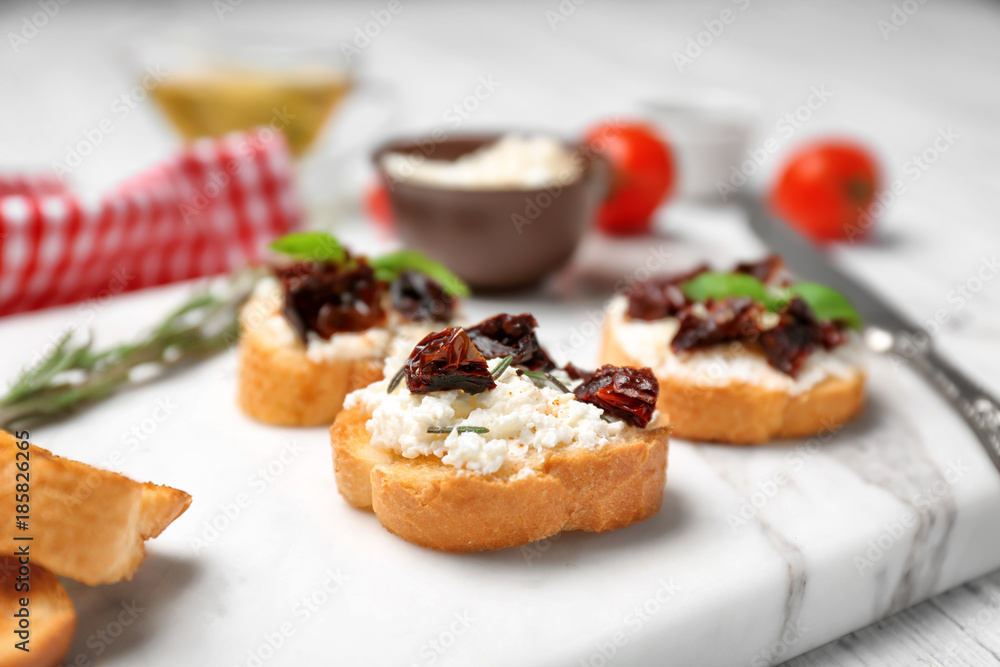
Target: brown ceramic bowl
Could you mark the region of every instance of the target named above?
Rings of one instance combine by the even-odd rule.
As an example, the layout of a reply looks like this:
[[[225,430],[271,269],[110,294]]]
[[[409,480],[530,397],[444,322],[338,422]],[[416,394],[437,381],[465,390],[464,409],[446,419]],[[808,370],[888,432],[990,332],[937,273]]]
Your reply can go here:
[[[508,290],[531,286],[566,263],[573,253],[586,229],[592,225],[598,204],[603,194],[605,169],[603,163],[574,144],[566,144],[569,149],[578,151],[585,163],[581,174],[569,183],[541,189],[495,189],[477,190],[435,186],[392,178],[382,168],[382,157],[388,153],[417,154],[436,160],[454,160],[500,138],[501,134],[450,137],[436,142],[432,139],[392,141],[380,147],[373,156],[375,166],[388,188],[390,205],[398,234],[403,242],[445,265],[476,290]]]

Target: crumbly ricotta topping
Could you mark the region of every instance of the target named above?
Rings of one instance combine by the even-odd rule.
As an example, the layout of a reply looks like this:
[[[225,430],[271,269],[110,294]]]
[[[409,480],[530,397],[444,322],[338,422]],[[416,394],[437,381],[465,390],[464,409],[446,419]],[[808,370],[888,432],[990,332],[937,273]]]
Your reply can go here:
[[[412,395],[406,388],[404,380],[390,395],[386,391],[389,380],[383,380],[349,394],[345,401],[345,409],[360,405],[372,414],[366,425],[373,446],[396,452],[404,457],[435,456],[448,465],[485,474],[497,473],[507,462],[516,462],[529,466],[544,459],[546,453],[565,447],[600,448],[624,431],[627,425],[620,421],[604,421],[601,408],[578,400],[574,396],[548,386],[539,387],[526,376],[518,376],[514,368],[508,368],[498,380],[495,389],[471,395],[459,390]],[[442,426],[475,426],[488,428],[486,433],[452,431],[447,434],[429,434],[428,428]],[[576,385],[564,372],[554,370],[553,374],[571,389]],[[653,428],[657,420],[655,416],[648,428]],[[500,360],[490,362],[493,368]]]
[[[744,383],[787,392],[791,396],[799,395],[831,377],[849,379],[864,371],[863,347],[853,332],[848,342],[829,351],[815,350],[806,360],[797,378],[793,378],[771,367],[763,355],[738,342],[720,344],[710,348],[688,351],[676,355],[669,345],[679,327],[679,321],[675,318],[648,321],[628,318],[626,314],[628,305],[626,296],[617,296],[610,302],[607,312],[612,333],[621,347],[638,362],[651,367],[656,375],[682,378],[689,382],[704,386],[722,386],[732,383]]]
[[[578,155],[553,138],[542,136],[520,136],[512,134],[454,161],[424,159],[422,155],[390,153],[383,157],[382,166],[392,178],[432,185],[465,189],[531,189],[572,182],[582,174],[583,163]]]

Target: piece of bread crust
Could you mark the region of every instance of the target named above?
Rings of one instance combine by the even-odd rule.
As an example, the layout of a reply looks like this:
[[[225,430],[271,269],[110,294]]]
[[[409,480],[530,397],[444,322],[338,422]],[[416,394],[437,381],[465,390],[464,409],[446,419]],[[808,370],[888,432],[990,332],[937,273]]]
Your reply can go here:
[[[459,470],[432,456],[409,459],[371,445],[365,425],[370,415],[359,406],[342,411],[330,429],[338,489],[347,501],[358,508],[372,509],[386,529],[408,541],[424,547],[453,552],[492,550],[525,544],[568,530],[599,532],[620,528],[656,514],[660,510],[666,473],[668,428],[642,430],[631,428],[615,442],[597,450],[577,448],[554,451],[535,468],[536,475],[487,475]]]
[[[130,579],[145,558],[144,541],[157,536],[190,506],[191,495],[170,487],[137,482],[117,473],[101,470],[79,462],[57,456],[42,448],[29,445],[30,517],[27,530],[18,534],[31,536],[30,549],[32,563],[44,567],[57,575],[69,577],[88,585],[104,584]],[[0,503],[0,529],[2,536],[2,554],[14,555],[22,542],[15,541],[15,485],[24,481],[16,478],[19,451],[16,438],[0,430],[0,496],[11,499],[9,503]]]
[[[685,439],[740,445],[764,444],[775,439],[805,437],[836,428],[859,414],[864,406],[866,377],[861,369],[850,379],[830,377],[803,393],[793,396],[786,392],[740,382],[714,386],[693,384],[684,379],[657,374],[660,388],[657,406],[664,420],[668,420],[673,427],[673,435]],[[611,320],[607,319],[604,326],[600,363],[622,366],[646,366],[622,348],[612,330]]]
[[[77,626],[77,617],[71,600],[55,575],[38,565],[31,562],[27,582],[30,586],[30,591],[17,591],[14,584],[18,583],[20,562],[15,557],[0,557],[0,614],[4,620],[0,625],[4,638],[0,646],[0,667],[51,667],[61,664],[71,645]],[[20,630],[19,619],[13,615],[21,609],[19,600],[23,597],[28,599],[29,626],[28,653],[17,648],[14,644],[23,641],[14,631]]]
[[[381,357],[316,361],[310,360],[302,346],[289,347],[260,322],[269,307],[258,300],[250,300],[241,312],[241,333],[238,355],[238,404],[246,414],[257,420],[268,424],[287,426],[314,426],[331,424],[339,411],[347,394],[383,378],[383,362]]]

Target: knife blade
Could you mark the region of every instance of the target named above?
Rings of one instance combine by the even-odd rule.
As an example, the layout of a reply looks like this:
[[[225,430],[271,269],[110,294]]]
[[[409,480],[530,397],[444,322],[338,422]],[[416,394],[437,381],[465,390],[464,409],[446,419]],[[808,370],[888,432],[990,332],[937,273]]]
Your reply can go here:
[[[782,255],[786,264],[796,275],[828,286],[840,292],[858,311],[864,322],[863,339],[869,348],[876,352],[889,354],[910,366],[936,389],[962,417],[973,431],[996,468],[1000,471],[1000,401],[934,350],[931,336],[868,287],[833,265],[822,251],[797,233],[793,228],[771,214],[760,197],[747,192],[738,201],[745,212],[751,229],[772,251]]]

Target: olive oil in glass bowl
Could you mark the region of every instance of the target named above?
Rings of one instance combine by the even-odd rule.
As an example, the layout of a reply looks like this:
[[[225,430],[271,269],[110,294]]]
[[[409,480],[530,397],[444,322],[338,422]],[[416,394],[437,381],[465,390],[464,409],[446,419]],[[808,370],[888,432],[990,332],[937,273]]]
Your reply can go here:
[[[215,137],[266,126],[283,133],[296,162],[297,191],[313,219],[333,219],[354,208],[360,187],[350,179],[396,111],[396,97],[392,87],[359,74],[357,58],[348,58],[341,49],[342,39],[326,33],[326,25],[319,24],[291,33],[270,27],[262,30],[193,28],[187,24],[153,30],[131,44],[131,60],[135,73],[141,77],[148,71],[164,72],[150,92],[166,121],[184,140]]]
[[[168,121],[183,138],[219,137],[229,133],[267,125],[283,132],[294,155],[300,157],[314,147],[328,121],[356,87],[354,69],[337,47],[338,41],[325,35],[274,31],[194,31],[175,27],[145,37],[133,46],[133,55],[139,70],[151,67],[167,72],[150,92]]]
[[[352,89],[352,81],[347,73],[331,67],[305,65],[281,72],[254,71],[233,67],[210,66],[195,70],[181,71],[163,80],[151,93],[171,123],[185,138],[216,137],[232,132],[267,125],[280,129],[286,136],[292,153],[297,157],[303,155],[313,144],[327,120]]]

